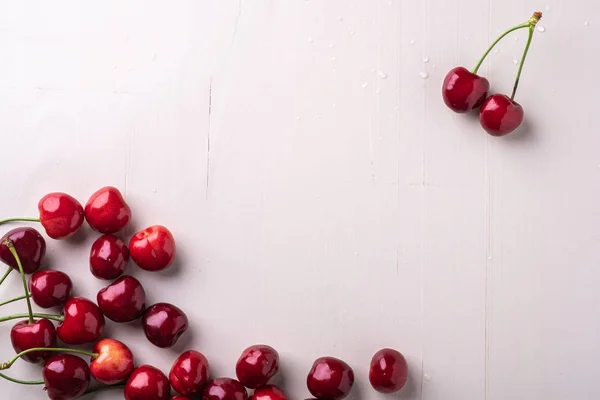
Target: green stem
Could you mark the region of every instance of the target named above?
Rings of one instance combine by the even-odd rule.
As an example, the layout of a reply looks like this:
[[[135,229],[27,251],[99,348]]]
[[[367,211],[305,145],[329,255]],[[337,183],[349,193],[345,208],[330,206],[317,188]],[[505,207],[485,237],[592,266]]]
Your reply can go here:
[[[13,268],[9,266],[5,273],[0,280],[0,285],[2,284],[13,270]]]
[[[530,25],[529,28],[529,34],[527,43],[520,63],[515,82],[511,96],[511,100],[514,100],[515,95],[519,84],[520,78],[525,60],[527,56],[532,40],[534,32],[535,26],[536,25]]]
[[[10,218],[2,220],[0,220],[0,225],[5,223],[12,222],[40,222],[40,219],[38,218],[30,218],[18,217],[16,218]]]
[[[9,361],[5,363],[0,363],[0,370],[4,370],[9,368],[21,357],[29,353],[34,352],[59,352],[79,354],[88,356],[94,358],[98,357],[98,353],[93,353],[83,350],[64,348],[32,348],[23,351],[17,354],[14,358]]]
[[[34,313],[31,315],[35,318],[42,318],[54,320],[60,322],[64,321],[64,317],[58,315],[46,314]],[[14,314],[16,315],[11,315],[6,317],[2,317],[0,318],[0,322],[4,322],[10,320],[18,319],[23,318],[28,318],[30,314]]]
[[[497,38],[484,54],[475,67],[472,72],[476,75],[483,62],[495,46],[506,36],[514,31],[525,28],[530,27],[529,22],[526,23],[522,24],[521,24],[514,27],[510,29],[504,33],[498,38]]]
[[[24,289],[25,296],[27,304],[29,317],[29,325],[34,323],[33,317],[33,313],[31,303],[30,296],[25,275],[20,258],[17,252],[11,239],[7,238],[5,242],[16,261],[19,269]]]
[[[94,388],[89,389],[81,396],[84,396],[91,393],[101,392],[102,391],[114,389],[121,389],[125,387],[126,386],[122,384],[119,384],[115,385],[101,386]]]
[[[13,378],[0,373],[0,377],[7,380],[18,384],[29,385],[42,385],[46,383],[42,380],[43,381],[24,381]]]
[[[25,296],[19,296],[21,297],[14,298],[0,303],[0,306],[3,306],[10,303],[25,299],[27,297]]]

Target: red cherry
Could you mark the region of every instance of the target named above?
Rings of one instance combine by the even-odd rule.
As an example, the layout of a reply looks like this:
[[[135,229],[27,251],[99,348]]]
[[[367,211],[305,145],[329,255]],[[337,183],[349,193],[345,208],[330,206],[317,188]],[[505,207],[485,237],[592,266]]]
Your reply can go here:
[[[40,319],[31,324],[27,320],[19,322],[13,326],[10,335],[11,341],[13,348],[17,354],[25,350],[36,348],[47,348],[56,346],[56,331],[52,322],[47,319]],[[46,359],[51,355],[51,352],[33,352],[24,355],[20,358],[32,363],[36,363]]]
[[[209,377],[209,363],[205,356],[201,353],[193,350],[189,350],[181,354],[175,361],[169,373],[169,379],[172,386],[175,391],[183,395],[200,394]]]
[[[248,395],[246,389],[239,381],[229,378],[217,378],[208,382],[207,386],[205,388],[202,396],[202,400],[248,400]]]
[[[354,383],[354,373],[351,367],[342,360],[332,357],[322,357],[315,360],[307,377],[307,385],[310,392],[315,397],[320,399],[337,400],[342,399],[348,396]]]
[[[172,234],[166,227],[158,225],[154,225],[135,234],[131,239],[129,245],[129,249],[131,257],[136,264],[142,269],[150,271],[157,271],[165,269],[172,265],[176,254],[176,248],[175,241]]]
[[[142,365],[134,369],[126,384],[124,394],[126,400],[167,400],[170,396],[170,386],[169,381],[162,371],[150,365]]]
[[[34,273],[31,277],[28,284],[32,299],[40,308],[49,308],[61,306],[72,296],[72,282],[68,275],[62,272],[54,270],[43,270]]]
[[[40,221],[48,236],[54,239],[64,239],[70,237],[79,229],[83,222],[84,218],[84,213],[82,205],[73,197],[65,193],[56,192],[45,195],[38,203],[38,208],[40,215]]]
[[[31,274],[40,268],[41,261],[45,254],[46,250],[46,243],[44,239],[36,229],[26,227],[22,227],[9,230],[0,240],[0,260],[14,269],[19,273],[19,269],[15,259],[5,242],[8,238],[13,244],[21,262],[23,269],[26,274]]]
[[[288,400],[287,396],[284,393],[279,387],[272,385],[267,385],[262,387],[255,390],[250,400]]]
[[[123,276],[108,286],[100,290],[97,295],[98,306],[104,315],[111,320],[117,322],[130,322],[142,316],[145,308],[145,291],[142,285],[136,278],[129,276]]]
[[[458,113],[464,113],[481,106],[486,98],[490,86],[489,81],[485,78],[475,74],[462,67],[457,67],[448,72],[444,80],[442,88],[442,96],[445,103],[449,108]]]
[[[108,385],[113,385],[125,381],[132,373],[134,369],[134,363],[132,351],[126,345],[119,341],[112,339],[107,338],[99,340],[94,346],[93,351],[99,356],[92,359],[90,366],[91,375],[99,382]]]
[[[67,400],[74,399],[83,395],[89,386],[90,380],[90,370],[87,364],[82,358],[69,354],[59,354],[51,357],[45,362],[42,373],[45,386],[49,398],[53,400]]]
[[[100,189],[92,194],[85,207],[85,217],[89,225],[95,230],[101,233],[107,234],[119,232],[128,224],[131,218],[131,210],[125,201],[120,191],[116,187],[108,186]]]
[[[171,397],[171,400],[191,400],[191,398],[186,396],[180,395],[176,395],[178,396]]]
[[[480,110],[480,122],[483,128],[492,136],[504,136],[514,131],[522,123],[524,116],[524,111],[520,104],[510,99],[508,96],[500,94],[494,94],[487,99]]]
[[[105,320],[103,315],[98,306],[86,298],[80,297],[72,297],[66,303],[64,307],[64,320],[57,326],[57,335],[65,344],[83,344],[93,342],[99,338],[104,330]]]
[[[393,393],[398,391],[403,388],[406,383],[408,368],[407,363],[403,355],[394,349],[384,348],[375,353],[370,363],[369,380],[373,388],[377,391],[383,393]]]
[[[129,250],[123,241],[117,237],[113,235],[106,234],[98,238],[92,245],[89,258],[90,262],[90,270],[95,277],[101,279],[112,280],[117,278],[123,274],[129,261]]]
[[[157,303],[147,309],[144,313],[142,321],[144,332],[149,341],[158,347],[165,348],[172,347],[183,333],[188,330],[188,319],[185,313],[177,307],[168,303]]]
[[[265,345],[255,345],[247,348],[243,351],[236,364],[236,373],[237,377],[242,384],[247,387],[253,389],[266,385],[271,378],[278,372],[279,364],[279,356],[276,350],[269,346]]]

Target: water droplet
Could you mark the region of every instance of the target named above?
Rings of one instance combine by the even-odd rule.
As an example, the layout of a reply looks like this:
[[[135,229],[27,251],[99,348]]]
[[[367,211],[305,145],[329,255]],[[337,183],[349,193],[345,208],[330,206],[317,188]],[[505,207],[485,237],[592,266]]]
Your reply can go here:
[[[157,189],[152,189],[153,194],[154,193],[157,193]]]
[[[546,30],[544,26],[539,25],[537,28],[538,31],[542,33],[546,31],[544,30]]]
[[[427,79],[429,75],[428,74],[428,73],[423,71],[419,73],[419,76],[423,79]]]
[[[343,22],[344,20],[343,16],[339,16],[338,19],[338,21]]]
[[[369,83],[365,82],[360,86],[363,88],[367,88],[368,84]]]
[[[584,21],[584,26],[589,26],[589,21],[585,20],[587,21]]]
[[[519,62],[519,60],[515,59],[514,58],[513,62],[516,66]]]
[[[429,58],[428,57],[424,57],[423,60],[424,63],[428,63],[429,62]]]
[[[336,57],[331,57],[331,61],[334,62],[336,62]]]
[[[298,121],[302,118],[299,116],[297,116],[296,119]]]
[[[518,35],[517,37],[516,35],[514,38],[515,41],[518,41],[519,39]]]
[[[488,260],[492,260],[492,256],[490,256],[489,255]]]
[[[313,43],[314,41],[312,37],[309,37],[308,39],[308,43]]]
[[[156,57],[157,57],[156,53],[153,53],[152,56],[151,60],[152,62],[156,61]]]
[[[428,374],[424,374],[424,379],[425,381],[429,381],[431,380],[431,376]]]
[[[387,78],[387,74],[384,72],[380,70],[378,71],[378,75],[381,79],[385,79]]]

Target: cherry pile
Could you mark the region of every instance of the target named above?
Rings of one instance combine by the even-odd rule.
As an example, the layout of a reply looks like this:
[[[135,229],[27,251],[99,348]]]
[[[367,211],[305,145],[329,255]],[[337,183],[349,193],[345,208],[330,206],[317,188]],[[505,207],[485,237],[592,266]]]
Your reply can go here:
[[[479,122],[486,132],[493,136],[504,136],[516,130],[524,120],[524,112],[522,106],[514,100],[524,64],[532,39],[535,27],[542,17],[542,12],[537,12],[526,22],[516,26],[503,33],[486,51],[472,72],[461,66],[455,68],[448,72],[443,82],[442,89],[442,96],[445,103],[450,109],[458,113],[465,113],[479,108]],[[519,67],[511,96],[500,94],[487,95],[491,85],[487,79],[477,74],[480,67],[493,48],[506,36],[512,32],[528,27],[529,33],[528,39]]]
[[[0,239],[0,260],[9,266],[0,282],[0,286],[13,270],[20,274],[24,292],[23,296],[0,303],[0,306],[20,300],[26,300],[28,313],[1,317],[0,322],[19,319],[9,333],[16,356],[0,365],[0,371],[8,370],[17,360],[42,364],[42,381],[23,381],[0,373],[0,377],[18,384],[43,385],[42,395],[54,400],[74,399],[99,390],[122,390],[125,400],[178,400],[191,399],[214,400],[287,400],[286,393],[271,382],[279,371],[279,353],[266,344],[256,344],[244,349],[236,363],[236,379],[229,377],[211,377],[209,362],[203,354],[193,349],[186,350],[174,361],[167,375],[155,366],[135,363],[134,355],[127,345],[117,340],[103,336],[106,318],[117,323],[140,320],[147,340],[158,348],[171,348],[188,330],[189,322],[185,312],[173,304],[162,302],[147,306],[145,290],[139,280],[125,273],[130,260],[145,271],[162,271],[173,265],[176,255],[176,245],[173,235],[166,227],[158,225],[151,226],[134,234],[127,244],[118,236],[131,220],[131,210],[119,190],[113,187],[104,187],[93,194],[84,207],[73,197],[65,193],[49,193],[38,202],[39,218],[14,218],[3,220],[0,224],[19,221],[40,222],[48,237],[57,240],[71,238],[87,222],[92,229],[100,234],[91,247],[89,258],[90,272],[95,278],[111,282],[97,293],[96,302],[83,297],[73,296],[73,284],[68,275],[58,270],[40,269],[46,250],[46,240],[35,228],[19,227],[8,232]],[[346,362],[334,357],[320,357],[314,361],[306,377],[307,390],[317,399],[330,400],[344,399],[351,393],[355,378],[353,369]],[[375,353],[370,363],[369,382],[376,391],[383,393],[396,393],[405,386],[407,379],[407,363],[402,353],[385,347]],[[62,308],[62,314],[33,313],[31,301],[43,309]],[[59,340],[64,345],[88,345],[91,349],[86,350],[57,346]],[[92,388],[92,379],[101,385]]]

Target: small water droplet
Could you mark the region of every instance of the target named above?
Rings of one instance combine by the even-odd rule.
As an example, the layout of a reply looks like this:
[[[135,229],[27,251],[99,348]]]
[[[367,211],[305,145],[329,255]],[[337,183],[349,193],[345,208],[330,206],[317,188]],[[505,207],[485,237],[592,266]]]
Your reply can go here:
[[[298,121],[302,118],[299,116],[297,116],[296,119]]]
[[[519,60],[518,59],[514,59],[513,62],[516,66],[519,62]]]
[[[546,28],[544,26],[538,25],[537,30],[542,33],[545,32]]]
[[[152,62],[156,61],[156,57],[157,57],[156,53],[153,53],[152,56],[151,60]]]
[[[584,26],[589,26],[589,21],[585,20],[587,21],[584,21]]]
[[[312,37],[309,37],[308,39],[308,43],[313,43],[314,41]]]
[[[514,38],[515,41],[518,41],[519,39],[518,35],[517,37],[516,35]]]
[[[429,62],[429,58],[428,57],[424,57],[423,60],[424,63],[428,63]]]
[[[429,381],[431,380],[431,376],[428,374],[424,374],[424,379],[425,381]]]
[[[360,86],[363,88],[367,88],[368,84],[369,83],[365,82]]]
[[[339,16],[338,19],[338,21],[343,22],[344,20],[343,16]]]
[[[423,79],[427,79],[429,75],[428,74],[428,73],[423,71],[419,73],[419,76]]]
[[[489,255],[488,260],[492,260],[492,256],[490,256]]]
[[[153,194],[154,193],[157,193],[157,189],[152,189]]]
[[[380,70],[378,71],[378,75],[381,79],[385,79],[387,78],[387,74],[384,72]]]
[[[334,62],[336,62],[337,58],[336,60],[336,57],[331,57],[331,61]]]

